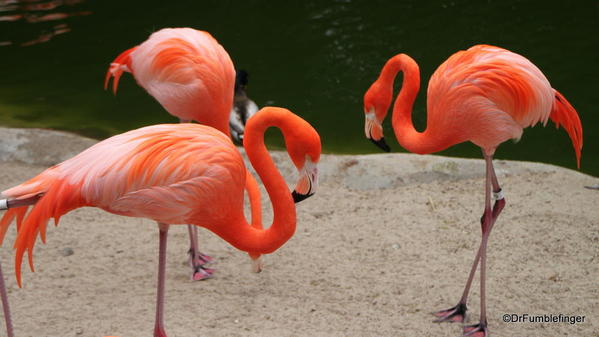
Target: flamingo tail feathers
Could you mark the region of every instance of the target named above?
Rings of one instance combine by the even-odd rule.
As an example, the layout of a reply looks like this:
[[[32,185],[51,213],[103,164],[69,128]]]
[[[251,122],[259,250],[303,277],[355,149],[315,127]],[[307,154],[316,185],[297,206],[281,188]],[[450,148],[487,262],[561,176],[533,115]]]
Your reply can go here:
[[[20,198],[24,196],[34,194],[43,195],[27,214],[28,206],[17,207],[8,210],[0,220],[0,240],[2,240],[9,225],[16,217],[18,233],[14,247],[16,251],[15,260],[15,271],[18,284],[21,288],[21,267],[23,255],[27,250],[30,269],[34,272],[33,261],[33,248],[38,235],[39,234],[44,244],[46,237],[46,225],[52,217],[56,225],[61,216],[73,209],[84,206],[79,187],[51,177],[39,176],[27,182],[3,192],[13,198]]]
[[[2,245],[4,238],[9,226],[16,217],[17,228],[17,232],[19,231],[24,218],[29,206],[21,206],[23,207],[18,207],[7,210],[0,220],[0,246]]]
[[[120,54],[110,65],[105,77],[104,88],[106,90],[110,81],[111,77],[114,77],[113,85],[112,89],[114,94],[116,94],[118,86],[119,80],[123,72],[131,72],[131,64],[130,53],[134,51],[138,47],[136,46],[125,51]]]
[[[580,168],[581,151],[583,144],[583,132],[581,122],[577,112],[561,93],[555,90],[555,98],[550,118],[559,128],[560,124],[567,132],[572,142],[576,154],[577,162],[577,167]]]

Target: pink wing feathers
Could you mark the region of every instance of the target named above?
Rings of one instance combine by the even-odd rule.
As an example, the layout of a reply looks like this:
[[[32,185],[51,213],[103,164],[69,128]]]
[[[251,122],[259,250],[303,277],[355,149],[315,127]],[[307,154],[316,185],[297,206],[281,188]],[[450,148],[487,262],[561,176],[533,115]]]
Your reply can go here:
[[[233,103],[235,72],[232,61],[226,51],[209,33],[189,28],[168,28],[155,32],[142,44],[121,54],[112,64],[121,66],[111,66],[107,75],[107,80],[114,72],[115,82],[124,70],[130,69],[137,82],[171,114],[183,120],[192,120],[215,127],[223,132],[228,132],[229,113]]]
[[[6,213],[0,222],[2,234],[16,215],[22,222],[16,242],[16,271],[19,284],[21,261],[26,249],[29,253],[29,261],[32,268],[32,251],[38,232],[45,242],[45,227],[50,218],[57,220],[70,210],[84,206],[94,206],[116,214],[148,218],[161,222],[176,224],[194,223],[201,226],[204,218],[215,222],[224,215],[243,209],[243,188],[245,184],[246,171],[242,158],[228,137],[212,128],[196,124],[181,124],[177,125],[159,125],[142,128],[112,137],[93,146],[76,156],[43,172],[29,181],[2,192],[5,196],[15,198],[31,195],[44,194],[26,216],[26,207],[15,208],[13,213]]]
[[[557,127],[561,125],[566,130],[570,137],[576,154],[577,162],[577,167],[580,168],[580,164],[581,152],[583,144],[583,132],[581,122],[577,112],[560,92],[555,91],[555,99],[550,117]]]
[[[526,58],[504,49],[486,45],[478,45],[453,55],[437,69],[431,78],[428,89],[428,119],[434,121],[443,119],[442,123],[428,123],[428,125],[447,125],[463,138],[453,143],[468,140],[486,149],[493,149],[501,143],[509,139],[519,139],[524,128],[541,122],[545,125],[550,117],[557,124],[563,124],[573,142],[578,159],[582,142],[582,130],[578,116],[565,99],[558,101],[559,94],[552,87],[542,72]],[[476,129],[470,126],[477,125]]]

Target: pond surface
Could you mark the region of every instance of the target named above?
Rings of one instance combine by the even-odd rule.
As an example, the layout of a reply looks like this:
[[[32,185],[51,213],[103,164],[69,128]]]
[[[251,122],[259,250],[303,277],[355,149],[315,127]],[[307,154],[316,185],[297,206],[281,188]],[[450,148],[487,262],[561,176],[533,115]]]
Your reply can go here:
[[[117,97],[102,89],[104,74],[109,64],[120,52],[145,40],[151,32],[166,27],[193,27],[211,32],[229,52],[236,66],[250,72],[248,94],[257,104],[287,107],[313,124],[321,135],[325,152],[362,153],[378,152],[377,148],[364,138],[363,127],[362,96],[389,57],[401,52],[411,55],[421,66],[422,89],[414,108],[414,122],[421,131],[426,123],[426,85],[432,72],[453,53],[479,43],[494,44],[526,56],[542,70],[555,88],[562,92],[579,112],[584,126],[584,145],[581,171],[599,176],[599,138],[595,134],[599,125],[598,85],[599,73],[599,1],[373,1],[204,1],[166,1],[0,0],[0,124],[21,127],[40,127],[67,130],[98,138],[102,138],[145,125],[176,121],[136,84],[130,75],[124,75]],[[506,142],[497,150],[496,158],[545,162],[575,168],[575,155],[567,134],[551,124],[528,129],[519,143]],[[480,150],[471,143],[463,143],[441,153],[445,155],[481,158]],[[388,119],[385,132],[393,151],[403,151],[395,141]],[[269,134],[270,143],[280,144],[277,133]]]

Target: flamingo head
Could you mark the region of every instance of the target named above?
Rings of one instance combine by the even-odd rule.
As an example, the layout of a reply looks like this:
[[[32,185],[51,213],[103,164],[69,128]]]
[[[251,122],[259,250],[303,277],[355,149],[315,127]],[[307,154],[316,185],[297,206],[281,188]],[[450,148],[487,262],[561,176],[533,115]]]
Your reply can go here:
[[[299,174],[298,180],[295,188],[292,194],[293,199],[295,203],[297,203],[313,195],[316,191],[318,184],[318,171],[317,162],[313,162],[307,155],[306,159],[302,168],[298,168]]]
[[[366,137],[372,141],[376,145],[385,151],[390,153],[390,147],[386,144],[383,133],[382,123],[386,116],[392,99],[392,91],[384,86],[377,79],[364,95],[365,130]]]
[[[321,152],[321,144],[319,135],[311,125],[302,119],[297,119],[298,125],[294,126],[293,138],[297,141],[289,141],[286,139],[287,150],[290,157],[297,169],[299,174],[298,180],[292,194],[294,202],[299,202],[313,195],[316,191],[318,184],[318,169],[317,165],[319,161]]]

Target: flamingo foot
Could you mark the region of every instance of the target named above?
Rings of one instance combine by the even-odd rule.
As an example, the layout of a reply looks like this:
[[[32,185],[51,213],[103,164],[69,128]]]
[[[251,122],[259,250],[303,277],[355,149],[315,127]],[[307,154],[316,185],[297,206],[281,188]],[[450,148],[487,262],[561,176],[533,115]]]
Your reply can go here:
[[[200,265],[202,266],[210,264],[215,262],[215,259],[212,257],[204,254],[200,252],[197,252],[195,258],[194,258],[191,247],[188,253],[189,257],[188,259],[188,263],[191,268],[196,268],[194,267]]]
[[[204,254],[200,252],[198,252],[197,257],[198,261],[203,265],[211,264],[215,262],[215,259],[212,257]]]
[[[214,269],[204,267],[201,265],[199,265],[194,268],[194,271],[191,277],[192,281],[199,281],[208,279],[212,278],[215,271]]]
[[[464,326],[463,330],[464,334],[463,336],[474,337],[485,337],[489,335],[486,322],[481,322],[478,324],[474,325],[470,325]]]
[[[439,318],[433,321],[437,323],[444,322],[451,322],[460,323],[464,322],[467,309],[466,304],[460,302],[455,306],[449,309],[443,310],[434,313],[432,314]]]

